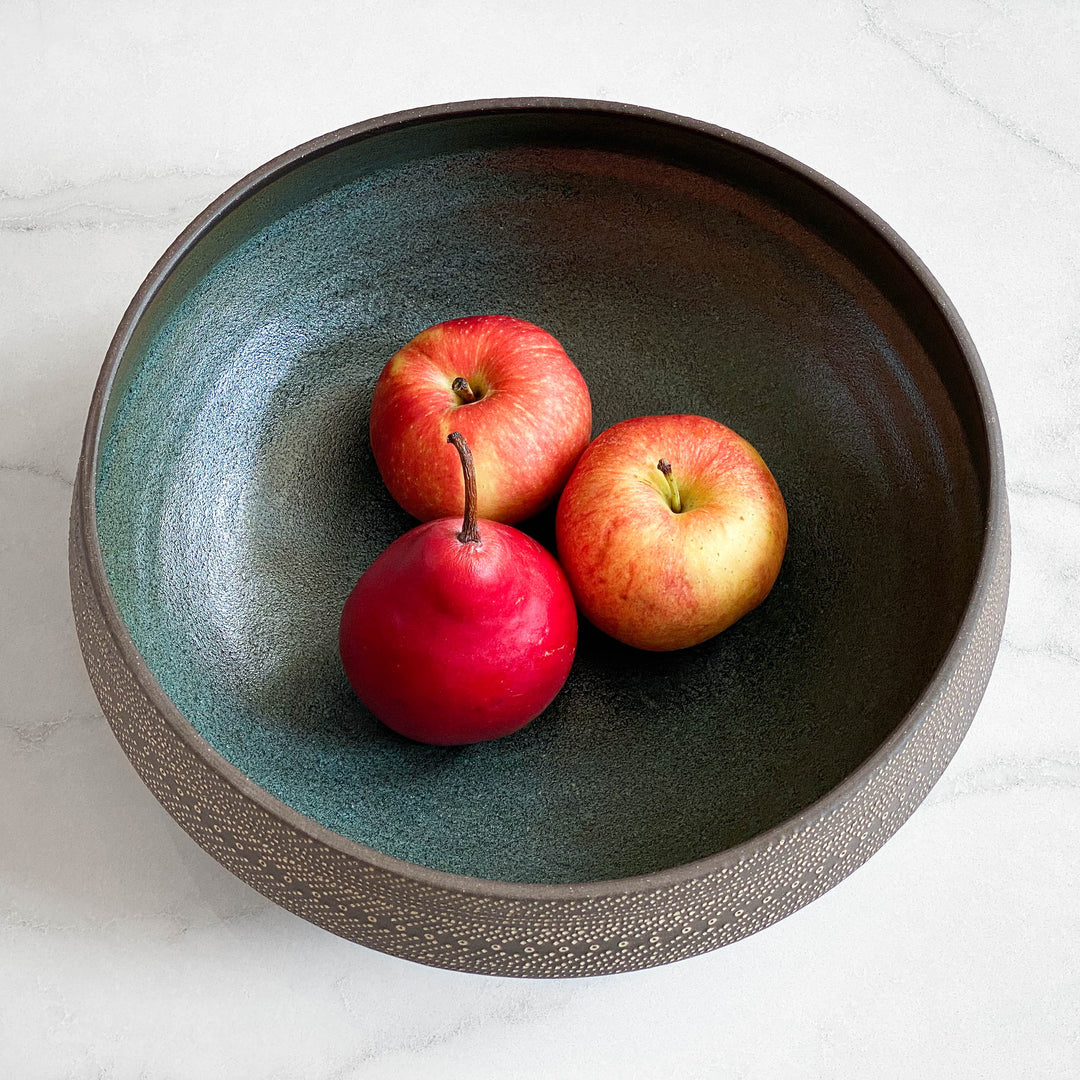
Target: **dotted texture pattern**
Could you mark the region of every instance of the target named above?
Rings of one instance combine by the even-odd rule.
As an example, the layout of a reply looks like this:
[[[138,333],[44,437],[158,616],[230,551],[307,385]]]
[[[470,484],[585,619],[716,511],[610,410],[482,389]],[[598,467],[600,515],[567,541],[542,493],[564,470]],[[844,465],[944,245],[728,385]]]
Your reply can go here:
[[[427,965],[502,976],[559,977],[606,974],[668,963],[718,948],[755,932],[788,915],[831,888],[873,854],[904,822],[938,779],[967,730],[988,681],[1001,635],[1008,592],[1009,540],[1007,514],[1002,515],[990,590],[959,662],[907,721],[907,734],[862,782],[833,795],[818,816],[806,815],[731,852],[693,865],[686,873],[612,883],[609,893],[565,887],[519,898],[489,895],[482,880],[472,888],[444,887],[409,877],[407,863],[397,872],[336,846],[271,812],[275,801],[245,792],[209,747],[196,751],[197,741],[158,709],[143,686],[152,685],[129,640],[118,647],[90,580],[77,484],[70,532],[70,564],[74,617],[89,675],[111,728],[141,778],[176,821],[223,866],[271,900],[335,934],[384,952]]]

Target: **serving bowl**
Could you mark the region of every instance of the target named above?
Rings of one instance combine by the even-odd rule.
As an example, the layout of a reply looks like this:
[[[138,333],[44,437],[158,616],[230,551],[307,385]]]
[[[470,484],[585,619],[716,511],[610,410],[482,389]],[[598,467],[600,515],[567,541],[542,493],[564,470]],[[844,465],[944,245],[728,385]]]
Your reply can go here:
[[[70,540],[73,607],[86,665],[108,721],[140,776],[182,828],[228,869],[282,906],[350,940],[425,964],[509,976],[577,976],[646,967],[708,951],[763,928],[820,895],[867,859],[917,807],[953,755],[981,699],[999,643],[1007,596],[1009,537],[999,432],[987,378],[961,321],[933,277],[892,230],[847,192],[781,153],[721,128],[639,107],[532,98],[465,103],[395,114],[334,132],[280,156],[239,182],[195,219],[150,272],[116,331],[91,403],[73,503]],[[583,624],[575,668],[554,705],[524,730],[503,740],[461,748],[422,747],[391,734],[350,693],[336,652],[337,616],[357,576],[411,522],[382,488],[366,439],[373,382],[387,357],[423,327],[448,318],[490,312],[511,313],[551,330],[582,370],[593,396],[595,432],[634,414],[699,413],[726,422],[761,450],[787,499],[791,538],[779,581],[764,605],[713,641],[671,655],[635,652]],[[527,526],[550,544],[550,513]]]

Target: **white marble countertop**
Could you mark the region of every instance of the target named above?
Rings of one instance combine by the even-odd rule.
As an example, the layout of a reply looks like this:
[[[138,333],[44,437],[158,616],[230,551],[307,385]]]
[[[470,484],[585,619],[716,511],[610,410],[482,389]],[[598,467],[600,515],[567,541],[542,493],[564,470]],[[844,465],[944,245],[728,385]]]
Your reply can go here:
[[[1080,7],[1066,0],[865,0],[495,4],[484,0],[285,4],[43,3],[4,4],[0,34],[0,1077],[90,1078],[615,1077],[1075,1077],[1080,1075],[1080,115]],[[70,614],[66,562],[67,512],[86,407],[112,332],[146,271],[194,213],[244,173],[298,142],[359,119],[435,102],[522,94],[600,98],[643,104],[715,122],[771,144],[837,180],[888,220],[930,266],[964,317],[986,365],[1003,423],[1014,534],[1013,590],[1000,658],[968,739],[927,802],[872,861],[817,902],[748,940],[688,962],[628,975],[565,982],[520,982],[425,969],[344,942],[266,902],[193,845],[144,788],[106,726],[83,669]]]

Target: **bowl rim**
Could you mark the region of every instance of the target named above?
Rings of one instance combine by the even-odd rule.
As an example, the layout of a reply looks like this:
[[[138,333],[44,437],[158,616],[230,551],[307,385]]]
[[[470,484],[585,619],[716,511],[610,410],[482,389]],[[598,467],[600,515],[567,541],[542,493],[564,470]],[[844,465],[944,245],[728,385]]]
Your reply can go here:
[[[496,900],[549,902],[591,899],[666,889],[728,870],[826,817],[856,794],[913,736],[969,648],[992,585],[1002,544],[1007,540],[1004,456],[999,421],[984,366],[956,309],[928,268],[893,228],[847,190],[801,162],[757,140],[713,124],[653,108],[610,101],[555,97],[519,97],[459,101],[393,112],[339,128],[285,151],[241,178],[200,212],[161,255],[131,300],[110,342],[91,400],[76,478],[76,505],[88,583],[111,639],[148,700],[196,758],[271,816],[306,838],[350,859],[439,890]],[[150,303],[186,255],[238,205],[292,170],[338,148],[370,137],[432,122],[488,115],[534,112],[628,116],[724,142],[747,154],[757,156],[815,186],[878,235],[909,270],[943,318],[971,379],[986,440],[989,476],[985,527],[978,569],[958,628],[926,687],[895,728],[861,764],[834,787],[795,814],[739,844],[702,858],[642,875],[567,883],[520,883],[456,874],[400,859],[339,834],[276,798],[219,753],[180,712],[148,667],[125,624],[107,578],[97,528],[96,506],[97,462],[105,415],[120,361]]]

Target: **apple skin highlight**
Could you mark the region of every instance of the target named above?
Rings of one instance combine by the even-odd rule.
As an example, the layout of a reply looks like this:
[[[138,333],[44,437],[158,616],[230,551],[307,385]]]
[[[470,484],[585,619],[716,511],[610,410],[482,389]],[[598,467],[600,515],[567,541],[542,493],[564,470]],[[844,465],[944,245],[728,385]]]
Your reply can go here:
[[[607,429],[585,450],[562,495],[556,517],[557,550],[580,610],[598,629],[627,644],[650,651],[666,651],[692,646],[718,634],[764,601],[779,574],[788,539],[787,511],[777,483],[756,450],[732,430],[706,417],[674,415],[631,419]],[[673,511],[670,487],[658,464],[661,459],[669,463],[683,503],[680,512]]]
[[[389,360],[375,385],[370,418],[370,439],[377,466],[393,498],[410,514],[423,521],[461,513],[463,480],[455,462],[444,453],[448,433],[459,430],[474,449],[478,488],[478,517],[512,524],[532,516],[556,500],[591,436],[592,412],[588,389],[580,373],[554,336],[529,322],[503,315],[482,315],[442,322],[420,333]],[[464,378],[478,399],[470,402],[452,388],[456,379]]]

